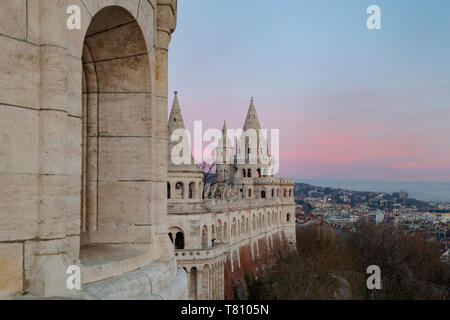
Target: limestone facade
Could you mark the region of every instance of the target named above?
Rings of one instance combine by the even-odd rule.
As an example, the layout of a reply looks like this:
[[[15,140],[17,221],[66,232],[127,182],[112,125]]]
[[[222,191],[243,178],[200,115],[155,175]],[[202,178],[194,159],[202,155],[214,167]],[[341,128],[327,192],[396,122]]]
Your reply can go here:
[[[40,297],[78,297],[90,299],[127,298],[182,299],[187,297],[187,278],[185,272],[177,266],[172,245],[167,236],[168,225],[166,192],[167,176],[167,121],[168,51],[171,35],[176,26],[177,0],[1,0],[0,6],[0,298],[9,298],[21,295]],[[66,288],[67,268],[70,264],[81,267],[83,290],[74,292]],[[77,5],[81,10],[81,29],[69,30],[66,25],[69,5]]]
[[[178,140],[170,138],[175,131],[184,127],[180,104],[176,93],[168,125],[169,135],[168,181],[167,185],[169,236],[175,247],[175,254],[178,264],[186,270],[188,278],[189,300],[225,299],[225,286],[230,287],[230,274],[241,268],[241,257],[249,248],[251,252],[251,260],[256,262],[262,255],[261,243],[270,251],[275,249],[274,239],[295,244],[295,207],[293,190],[294,186],[293,178],[276,178],[270,170],[270,164],[262,164],[259,153],[255,162],[249,161],[249,154],[245,153],[243,161],[238,161],[238,157],[227,138],[226,124],[222,131],[222,141],[217,148],[216,155],[230,154],[231,163],[216,164],[216,183],[204,185],[202,179],[203,173],[196,164],[174,164],[171,155],[176,145],[182,143],[182,139]],[[244,125],[244,132],[248,129],[260,129],[253,98]],[[245,143],[245,151],[250,147]]]

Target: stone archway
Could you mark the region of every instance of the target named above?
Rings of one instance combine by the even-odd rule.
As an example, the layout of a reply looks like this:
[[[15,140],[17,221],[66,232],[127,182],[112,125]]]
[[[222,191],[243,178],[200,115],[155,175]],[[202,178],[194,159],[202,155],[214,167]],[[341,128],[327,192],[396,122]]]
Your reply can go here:
[[[121,252],[128,256],[130,243],[141,243],[135,255],[146,254],[150,251],[145,245],[152,243],[151,230],[152,219],[151,204],[153,147],[152,130],[153,112],[150,59],[149,52],[144,35],[134,16],[125,9],[118,6],[108,6],[99,11],[92,19],[84,39],[82,58],[82,159],[81,200],[81,239],[80,258],[82,263],[89,265],[95,264],[95,255],[105,254],[112,259],[121,259]]]

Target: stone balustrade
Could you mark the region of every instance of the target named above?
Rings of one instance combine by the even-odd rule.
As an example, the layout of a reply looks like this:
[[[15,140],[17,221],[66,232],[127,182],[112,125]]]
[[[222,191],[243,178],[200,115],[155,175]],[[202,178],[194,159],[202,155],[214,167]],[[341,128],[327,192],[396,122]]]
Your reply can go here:
[[[227,246],[225,243],[219,243],[214,247],[199,249],[179,249],[175,250],[175,256],[177,261],[196,260],[200,260],[211,259],[225,255]]]

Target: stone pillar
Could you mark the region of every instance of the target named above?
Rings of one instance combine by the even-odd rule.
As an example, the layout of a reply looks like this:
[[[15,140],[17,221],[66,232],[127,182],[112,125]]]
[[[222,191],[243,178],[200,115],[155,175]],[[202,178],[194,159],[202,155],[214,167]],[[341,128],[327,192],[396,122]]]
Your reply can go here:
[[[153,87],[154,91],[154,106],[153,111],[156,119],[162,121],[153,121],[153,145],[152,156],[153,157],[152,175],[155,180],[152,196],[152,206],[151,210],[154,212],[152,224],[152,239],[155,239],[154,252],[155,261],[170,262],[173,254],[170,250],[169,241],[167,234],[168,227],[167,222],[167,177],[168,139],[167,135],[168,85],[168,50],[172,32],[176,29],[176,1],[158,1],[157,10],[156,26],[157,30],[155,55],[154,74],[155,83]]]
[[[79,210],[80,202],[76,202],[81,186],[81,117],[75,117],[68,108],[71,104],[67,97],[68,87],[68,71],[69,58],[67,52],[65,2],[53,0],[39,2],[41,30],[40,39],[41,43],[40,52],[41,75],[40,108],[39,161],[39,194],[38,209],[39,223],[36,238],[40,240],[30,245],[29,249],[34,258],[30,269],[29,292],[43,297],[69,295],[66,286],[66,266],[76,261],[69,262],[66,258],[64,240],[66,233],[66,219],[72,219],[75,214],[73,231],[79,233]],[[70,198],[75,192],[75,199]]]

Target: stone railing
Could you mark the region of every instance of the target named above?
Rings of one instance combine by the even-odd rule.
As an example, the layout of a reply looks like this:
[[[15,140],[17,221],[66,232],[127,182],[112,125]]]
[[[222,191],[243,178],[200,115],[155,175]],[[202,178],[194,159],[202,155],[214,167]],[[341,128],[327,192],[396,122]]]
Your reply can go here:
[[[220,256],[226,253],[227,244],[223,243],[218,243],[215,247],[200,249],[189,249],[175,250],[175,257],[178,261],[191,260],[197,260],[212,259]]]
[[[228,210],[243,209],[255,207],[262,207],[274,205],[278,205],[282,203],[282,200],[279,198],[268,198],[264,199],[240,199],[236,200],[234,199],[230,200],[214,199],[205,199],[205,205],[208,210]]]

